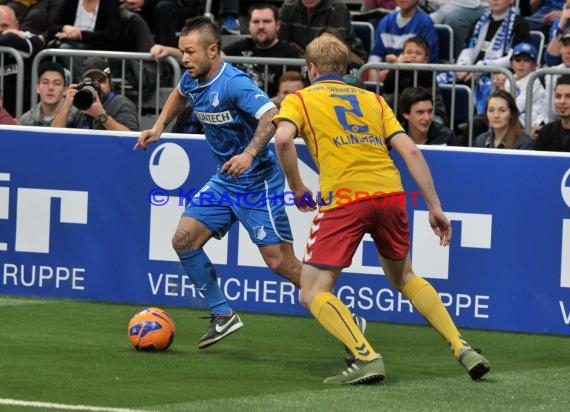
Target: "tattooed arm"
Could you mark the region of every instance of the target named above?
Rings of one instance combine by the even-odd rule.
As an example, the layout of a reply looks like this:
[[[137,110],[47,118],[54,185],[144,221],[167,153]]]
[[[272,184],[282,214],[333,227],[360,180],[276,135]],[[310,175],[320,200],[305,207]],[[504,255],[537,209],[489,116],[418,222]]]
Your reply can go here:
[[[237,177],[244,173],[248,169],[259,152],[262,151],[274,135],[276,128],[272,121],[273,117],[278,113],[278,108],[272,108],[268,110],[260,117],[258,125],[251,141],[241,154],[234,156],[222,166],[221,171],[223,173],[227,172],[231,177]]]

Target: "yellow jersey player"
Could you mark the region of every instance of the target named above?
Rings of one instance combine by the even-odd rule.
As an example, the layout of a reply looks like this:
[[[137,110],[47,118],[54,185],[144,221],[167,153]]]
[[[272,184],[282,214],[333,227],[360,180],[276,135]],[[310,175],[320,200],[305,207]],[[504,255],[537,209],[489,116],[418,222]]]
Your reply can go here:
[[[344,83],[342,78],[347,66],[349,51],[343,43],[331,37],[318,37],[307,46],[306,58],[311,86],[287,96],[283,102],[280,112],[273,120],[278,126],[276,136],[277,153],[290,187],[302,211],[310,210],[312,206],[303,200],[313,195],[300,178],[294,139],[299,134],[303,137],[320,173],[320,188],[319,209],[312,224],[301,273],[301,301],[324,328],[352,351],[355,361],[341,373],[326,379],[324,383],[345,384],[378,382],[384,379],[385,371],[383,360],[353,322],[348,308],[332,293],[335,282],[343,268],[349,266],[356,249],[366,232],[372,236],[384,271],[391,284],[405,296],[451,346],[452,353],[475,381],[490,371],[490,364],[463,339],[432,285],[414,274],[409,259],[409,233],[404,194],[399,172],[389,155],[388,144],[400,154],[421,191],[429,210],[429,221],[442,246],[448,246],[451,238],[451,226],[443,211],[428,167],[420,151],[405,132],[384,100],[378,95]]]

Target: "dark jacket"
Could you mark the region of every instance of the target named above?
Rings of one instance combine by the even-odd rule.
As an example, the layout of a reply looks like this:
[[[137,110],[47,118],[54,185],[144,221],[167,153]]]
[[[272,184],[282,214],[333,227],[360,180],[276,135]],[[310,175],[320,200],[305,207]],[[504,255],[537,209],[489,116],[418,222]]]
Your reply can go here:
[[[288,42],[297,44],[304,50],[309,42],[313,40],[322,29],[326,27],[333,27],[338,29],[343,36],[348,47],[363,60],[366,60],[367,56],[361,41],[356,37],[353,29],[352,29],[350,12],[344,2],[336,0],[323,0],[317,6],[314,13],[309,17],[305,7],[300,0],[286,0],[281,7],[279,17],[280,23],[279,38]]]
[[[476,137],[473,143],[473,147],[478,147],[495,148],[493,145],[494,134],[491,129]],[[523,150],[533,150],[535,143],[526,133],[522,133],[516,141],[512,149]],[[502,141],[497,148],[506,148]]]
[[[1,68],[3,77],[3,107],[14,116],[20,115],[30,109],[31,79],[31,67],[35,56],[44,48],[44,44],[40,37],[27,31],[24,38],[12,33],[6,33],[0,34],[0,46],[13,48],[17,50],[23,59],[24,63],[23,105],[23,109],[22,113],[16,113],[17,79],[17,74],[18,70],[14,58],[8,53],[4,54],[5,59],[3,68]]]
[[[570,152],[570,129],[564,129],[560,120],[557,120],[542,127],[539,132],[535,145],[535,150],[543,151],[547,151]]]
[[[116,0],[100,0],[98,12],[94,30],[90,31],[82,30],[82,42],[87,49],[110,50],[115,50],[118,44],[121,27],[121,21],[119,11],[119,2]],[[48,41],[53,40],[56,33],[62,31],[64,25],[74,25],[78,4],[78,0],[63,0],[58,17],[54,26],[49,29],[48,34]]]

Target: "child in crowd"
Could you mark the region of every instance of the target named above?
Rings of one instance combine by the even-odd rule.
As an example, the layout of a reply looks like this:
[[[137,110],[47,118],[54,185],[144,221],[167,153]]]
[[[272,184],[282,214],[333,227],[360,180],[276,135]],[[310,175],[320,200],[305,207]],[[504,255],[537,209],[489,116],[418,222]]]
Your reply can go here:
[[[394,100],[397,92],[399,96],[409,87],[422,87],[433,93],[435,82],[435,92],[434,111],[433,121],[440,124],[445,124],[448,120],[446,111],[440,89],[433,77],[433,72],[423,70],[419,71],[405,70],[400,70],[397,76],[398,80],[396,85],[396,70],[389,70],[384,81],[383,90],[383,96],[388,103],[396,112],[400,109],[394,105]],[[420,36],[414,36],[405,40],[402,52],[397,59],[397,63],[425,64],[429,62],[429,47],[426,41]]]
[[[511,57],[511,66],[515,74],[516,88],[515,98],[518,109],[520,113],[519,118],[522,125],[525,126],[526,110],[526,96],[528,85],[529,75],[536,70],[538,53],[536,48],[531,44],[523,42],[517,45],[513,50]],[[538,78],[532,84],[533,89],[532,98],[532,112],[530,115],[532,125],[540,124],[546,121],[546,97],[545,90]],[[503,74],[498,74],[493,77],[498,89],[510,91],[510,81]]]

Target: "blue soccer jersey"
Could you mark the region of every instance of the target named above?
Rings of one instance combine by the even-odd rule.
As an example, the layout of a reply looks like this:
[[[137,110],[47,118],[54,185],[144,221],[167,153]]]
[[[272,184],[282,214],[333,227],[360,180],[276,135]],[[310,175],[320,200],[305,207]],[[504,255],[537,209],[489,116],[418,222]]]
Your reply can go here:
[[[200,83],[198,79],[191,78],[188,72],[184,73],[178,85],[179,92],[187,98],[197,117],[203,126],[206,139],[217,163],[218,169],[232,157],[242,153],[252,139],[258,123],[258,119],[268,110],[275,106],[266,93],[257,86],[246,73],[224,62],[216,74],[205,83]],[[276,163],[275,155],[266,148],[257,154],[251,167],[240,177],[248,180],[256,174],[260,172],[260,168],[267,168],[268,163]],[[229,179],[229,176],[220,174],[220,177]]]

